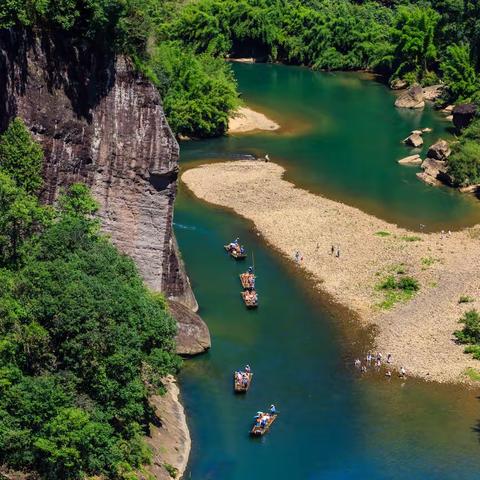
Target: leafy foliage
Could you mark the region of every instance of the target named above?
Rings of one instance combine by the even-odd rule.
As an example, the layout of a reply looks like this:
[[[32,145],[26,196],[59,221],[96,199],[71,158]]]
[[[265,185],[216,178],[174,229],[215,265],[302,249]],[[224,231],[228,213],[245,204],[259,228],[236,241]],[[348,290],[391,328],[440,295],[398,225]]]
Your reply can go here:
[[[98,208],[85,185],[74,185],[62,195],[54,209],[40,205],[36,197],[25,190],[21,174],[15,181],[3,171],[0,175],[0,368],[0,462],[12,468],[34,470],[44,479],[77,479],[92,475],[103,475],[109,478],[133,478],[132,470],[149,460],[149,452],[142,440],[151,412],[147,400],[149,393],[162,391],[162,377],[177,370],[180,362],[174,352],[175,325],[168,313],[164,298],[146,289],[132,261],[118,252],[100,232],[98,222],[91,216]],[[25,145],[17,145],[19,152],[27,151],[32,139],[24,138]],[[15,171],[15,158],[22,165],[22,155],[13,157],[10,167]]]
[[[466,312],[460,320],[460,322],[464,324],[462,330],[455,331],[454,334],[459,343],[469,344],[465,351],[473,354],[474,358],[480,359],[480,315],[477,310],[473,309]]]
[[[480,183],[480,121],[478,120],[473,122],[470,126],[466,128],[458,143],[454,144],[452,149],[452,153],[448,160],[448,169],[455,185],[460,186],[466,186]]]
[[[34,141],[21,119],[16,118],[11,121],[6,130],[0,137],[0,170],[5,172],[19,184],[23,186],[24,190],[28,193],[36,193],[42,184],[43,151],[39,144]]]
[[[150,59],[149,64],[154,76],[154,80],[162,94],[165,111],[168,117],[170,125],[175,132],[184,135],[198,137],[208,137],[221,135],[227,131],[229,113],[238,106],[236,90],[236,83],[229,67],[222,59],[214,58],[207,54],[196,55],[187,49],[176,44],[165,42],[156,48]]]
[[[446,57],[442,63],[441,68],[444,80],[448,86],[449,93],[453,99],[459,99],[468,100],[479,88],[479,82],[477,74],[471,62],[470,48],[466,43],[459,45],[451,45],[447,47]]]

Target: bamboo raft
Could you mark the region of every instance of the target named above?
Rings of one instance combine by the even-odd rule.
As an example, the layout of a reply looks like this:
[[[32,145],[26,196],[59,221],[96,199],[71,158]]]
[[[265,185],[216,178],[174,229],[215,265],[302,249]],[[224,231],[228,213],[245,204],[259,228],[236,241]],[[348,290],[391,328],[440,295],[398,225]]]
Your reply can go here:
[[[255,422],[250,431],[250,435],[255,436],[262,436],[266,433],[267,433],[270,427],[273,423],[277,417],[277,414],[269,414],[268,413],[269,417],[264,428],[261,426],[259,421],[255,420]]]
[[[242,292],[241,293],[242,298],[246,307],[250,309],[259,307],[258,306],[258,296],[255,290],[251,289],[252,290],[246,290]]]
[[[248,390],[252,381],[253,373],[238,372],[234,372],[234,391],[237,393],[246,393]],[[244,373],[247,377],[247,383],[245,384],[241,381],[239,381],[237,377],[238,373]]]
[[[254,288],[255,276],[253,273],[250,273],[246,272],[239,275],[242,286],[245,289],[249,289]]]
[[[235,259],[238,260],[242,260],[246,258],[247,256],[246,252],[242,253],[239,250],[231,248],[230,245],[224,245],[225,250]]]

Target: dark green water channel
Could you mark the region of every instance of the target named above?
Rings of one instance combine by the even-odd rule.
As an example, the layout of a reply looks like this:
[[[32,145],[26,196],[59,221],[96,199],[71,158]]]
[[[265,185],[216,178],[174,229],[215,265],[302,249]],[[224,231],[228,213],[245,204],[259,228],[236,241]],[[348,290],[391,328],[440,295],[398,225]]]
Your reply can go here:
[[[261,241],[249,223],[229,212],[198,201],[181,184],[175,212],[175,230],[203,316],[212,333],[212,350],[207,354],[187,362],[181,376],[182,393],[192,435],[193,447],[186,478],[223,480],[364,479],[480,479],[479,434],[476,430],[480,414],[478,392],[457,387],[394,378],[390,381],[373,373],[361,378],[352,367],[353,358],[369,344],[365,334],[355,330],[355,324],[311,291],[292,263],[281,259]],[[405,202],[424,197],[420,205],[409,204],[417,223],[431,210],[442,220],[441,210],[453,223],[457,215],[476,217],[476,205],[457,195],[420,186],[418,196],[404,197],[405,184],[417,192],[417,184],[399,181],[383,187],[383,194],[370,187],[359,190],[358,197],[349,193],[351,178],[341,183],[341,170],[335,174],[335,189],[323,182],[323,162],[305,153],[309,142],[335,143],[338,129],[344,129],[345,137],[337,156],[346,160],[345,150],[352,150],[353,132],[363,122],[377,125],[374,144],[393,162],[403,148],[383,135],[394,132],[391,109],[381,101],[391,96],[381,85],[362,80],[358,76],[317,74],[301,69],[272,66],[241,66],[236,68],[242,90],[249,93],[248,100],[274,112],[277,101],[286,119],[287,107],[297,116],[318,111],[318,123],[310,127],[319,132],[317,139],[313,131],[282,134],[261,134],[183,145],[183,169],[192,161],[226,157],[239,153],[268,152],[272,158],[281,157],[292,179],[321,192],[366,208],[380,202],[379,215],[388,212],[397,223],[408,213],[402,210]],[[257,311],[246,311],[241,302],[238,275],[248,264],[236,263],[225,256],[222,247],[224,241],[239,235],[249,249],[254,251],[261,305]],[[270,433],[262,439],[251,439],[248,435],[253,413],[275,402],[280,414]],[[244,398],[232,394],[232,371],[250,362],[255,374],[251,389]],[[354,167],[358,157],[347,160],[362,181],[371,171],[371,164]],[[420,124],[440,129],[442,122],[426,111]],[[408,131],[417,120],[401,117],[398,121]],[[321,98],[331,108],[336,102],[338,111],[323,112]],[[326,134],[321,124],[330,125],[333,139]],[[317,92],[324,88],[329,90],[330,97]],[[350,112],[350,121],[343,116],[347,108]],[[358,143],[367,150],[371,146]],[[353,172],[343,172],[349,178]]]

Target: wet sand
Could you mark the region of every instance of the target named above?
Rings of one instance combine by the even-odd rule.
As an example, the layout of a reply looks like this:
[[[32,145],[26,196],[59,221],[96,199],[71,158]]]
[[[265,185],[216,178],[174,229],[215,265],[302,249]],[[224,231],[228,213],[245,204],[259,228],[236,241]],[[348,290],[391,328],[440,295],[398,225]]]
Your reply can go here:
[[[411,232],[367,214],[357,209],[308,192],[283,179],[284,169],[277,164],[254,161],[241,161],[206,165],[186,171],[181,178],[196,196],[208,202],[230,208],[252,221],[268,243],[293,261],[297,250],[303,258],[298,265],[312,276],[318,288],[332,296],[336,301],[357,313],[363,323],[377,325],[376,349],[384,354],[392,353],[394,367],[406,367],[407,374],[441,382],[470,382],[464,371],[470,367],[480,370],[480,362],[463,353],[464,347],[455,343],[453,332],[462,326],[457,322],[465,311],[474,308],[480,309],[480,283],[478,277],[480,262],[480,226],[449,234]],[[381,281],[398,270],[420,282],[420,291],[411,300],[398,302],[387,311],[379,306],[385,299],[385,293],[376,287]],[[459,297],[465,295],[473,297],[475,301],[468,303],[459,303]],[[332,244],[340,248],[340,257],[331,254]]]
[[[270,131],[278,130],[280,127],[277,123],[267,117],[263,114],[255,111],[247,107],[240,107],[229,120],[228,132],[229,134],[244,133],[261,130]]]

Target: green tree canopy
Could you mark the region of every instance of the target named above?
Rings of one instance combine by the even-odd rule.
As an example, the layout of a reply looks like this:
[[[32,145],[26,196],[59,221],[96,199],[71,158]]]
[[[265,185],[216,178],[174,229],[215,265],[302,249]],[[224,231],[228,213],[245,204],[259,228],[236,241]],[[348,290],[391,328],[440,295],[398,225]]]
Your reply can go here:
[[[29,194],[37,192],[42,184],[43,151],[40,145],[32,138],[30,133],[21,119],[15,118],[9,124],[5,132],[0,137],[0,169],[6,173],[12,178]]]

